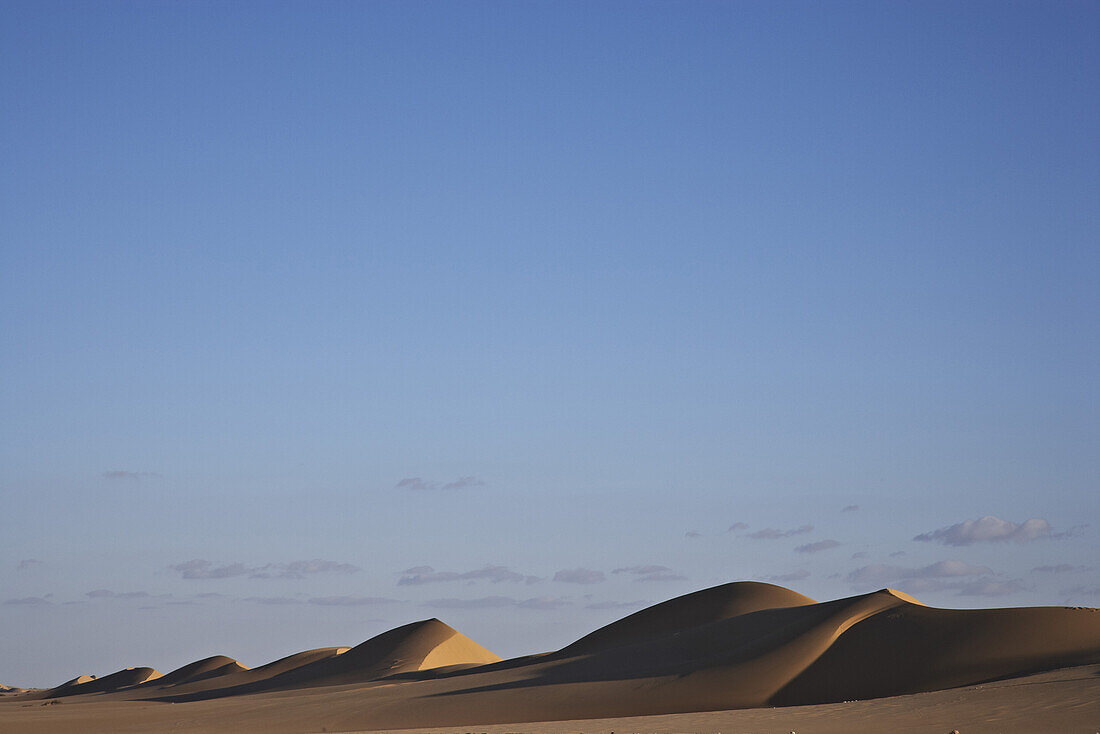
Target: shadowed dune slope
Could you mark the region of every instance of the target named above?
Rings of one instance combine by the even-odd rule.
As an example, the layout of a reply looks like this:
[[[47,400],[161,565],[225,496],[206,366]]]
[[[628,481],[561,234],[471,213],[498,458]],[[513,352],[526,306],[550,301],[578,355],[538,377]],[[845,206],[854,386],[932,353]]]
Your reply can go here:
[[[683,629],[766,609],[812,605],[816,600],[783,587],[757,582],[733,582],[684,595],[644,609],[603,627],[585,636],[561,650],[562,654],[577,654],[642,642]]]
[[[333,657],[349,649],[345,647],[329,647],[300,652],[256,668],[250,669],[229,658],[222,656],[204,659],[142,685],[115,692],[109,695],[116,700],[153,700],[169,698],[180,701],[186,697],[201,698],[209,691],[226,689],[238,693],[249,692],[247,686],[254,686],[282,673]],[[207,666],[206,672],[195,672],[185,679],[181,677],[176,683],[164,681],[178,672]],[[199,665],[220,660],[221,664]]]
[[[142,684],[143,687],[154,686],[169,686],[202,679],[215,677],[235,672],[248,670],[248,668],[232,658],[219,655],[202,659],[183,666],[158,678],[152,679]]]
[[[315,649],[293,654],[251,670],[255,680],[265,679],[306,665],[331,658],[349,651],[351,647],[328,647]]]
[[[873,698],[956,687],[1045,670],[1100,662],[1100,610],[1078,608],[1044,607],[968,610],[953,610],[906,604],[872,617],[851,628],[771,700],[776,705],[795,705]]]
[[[87,683],[96,679],[95,675],[82,674],[59,685],[50,690],[58,690],[77,685]]]
[[[42,697],[53,698],[86,694],[111,692],[137,685],[162,677],[161,673],[153,668],[145,667],[133,667],[124,669],[108,675],[78,683],[63,685],[45,692]],[[80,676],[76,681],[89,676]]]
[[[184,696],[168,695],[164,700],[178,701],[227,696],[270,690],[367,682],[397,674],[446,666],[474,666],[501,661],[498,656],[439,620],[434,618],[399,627],[372,638],[338,655],[330,655],[254,682],[230,688],[219,688]]]

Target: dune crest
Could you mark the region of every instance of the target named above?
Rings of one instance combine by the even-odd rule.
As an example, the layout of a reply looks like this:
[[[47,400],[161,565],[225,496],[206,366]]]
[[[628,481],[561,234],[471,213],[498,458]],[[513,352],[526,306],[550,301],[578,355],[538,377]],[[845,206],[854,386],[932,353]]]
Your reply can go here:
[[[927,606],[912,596],[901,591],[891,588],[884,588],[882,591],[909,603],[921,606]]]
[[[99,678],[83,675],[39,695],[46,698],[52,698],[63,697],[93,693],[108,693],[136,686],[149,681],[162,677],[161,673],[153,668],[145,667],[130,667]]]
[[[745,581],[730,583],[693,592],[646,608],[596,630],[562,649],[562,653],[575,654],[642,642],[666,634],[712,622],[766,609],[813,605],[815,600],[786,588],[766,583]]]
[[[147,686],[152,685],[162,686],[173,685],[220,676],[249,669],[231,657],[219,655],[202,659],[183,666],[160,677],[151,679],[141,685]]]

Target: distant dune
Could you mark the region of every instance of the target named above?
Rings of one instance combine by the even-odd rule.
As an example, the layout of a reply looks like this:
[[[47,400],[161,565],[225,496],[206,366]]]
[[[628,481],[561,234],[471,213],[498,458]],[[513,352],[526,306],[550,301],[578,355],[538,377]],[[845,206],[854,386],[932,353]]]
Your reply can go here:
[[[0,704],[0,731],[58,732],[168,729],[170,721],[188,721],[187,730],[279,732],[339,731],[622,717],[814,704],[879,698],[939,690],[1100,662],[1100,611],[1080,608],[1051,607],[953,611],[928,607],[907,595],[890,589],[823,603],[776,585],[741,581],[700,591],[654,605],[595,631],[558,651],[505,661],[436,618],[404,625],[349,648],[325,648],[299,653],[251,670],[227,656],[206,657],[162,676],[151,668],[133,668],[96,679],[75,679],[48,691],[5,697]],[[43,707],[53,699],[66,705]]]
[[[60,697],[112,692],[138,685],[163,676],[157,670],[147,667],[135,667],[121,670],[99,678],[88,675],[81,675],[54,688],[44,692],[37,692],[33,695],[44,698],[56,698]]]

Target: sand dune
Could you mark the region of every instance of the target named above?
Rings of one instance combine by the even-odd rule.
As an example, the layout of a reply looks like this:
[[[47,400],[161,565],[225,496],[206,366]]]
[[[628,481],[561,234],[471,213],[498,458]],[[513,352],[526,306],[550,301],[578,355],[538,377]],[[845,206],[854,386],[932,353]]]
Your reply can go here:
[[[8,721],[17,721],[31,731],[48,715],[54,726],[39,731],[96,731],[96,719],[156,732],[168,719],[164,701],[185,705],[168,707],[177,721],[185,712],[195,729],[285,732],[441,726],[633,716],[814,704],[935,691],[1032,673],[1100,662],[1100,611],[1058,607],[958,611],[927,607],[905,594],[890,589],[822,603],[778,586],[743,581],[707,589],[661,603],[606,626],[557,651],[505,661],[437,619],[411,623],[377,636],[351,649],[327,648],[300,653],[251,670],[226,657],[206,658],[154,679],[152,669],[135,669],[51,690],[50,697],[65,696],[82,714],[38,714],[14,704],[31,696],[6,697],[0,708],[0,731]]]
[[[144,682],[141,687],[162,686],[169,686],[209,678],[213,678],[249,669],[237,661],[225,656],[219,655],[202,659],[183,666],[160,677]]]
[[[36,694],[43,698],[53,698],[98,693],[107,693],[134,686],[162,677],[161,672],[149,667],[132,667],[98,678],[86,675],[82,675],[45,692]]]
[[[684,595],[644,609],[603,627],[577,640],[562,651],[577,654],[645,641],[683,629],[760,610],[814,604],[815,600],[783,587],[757,582],[734,582]]]

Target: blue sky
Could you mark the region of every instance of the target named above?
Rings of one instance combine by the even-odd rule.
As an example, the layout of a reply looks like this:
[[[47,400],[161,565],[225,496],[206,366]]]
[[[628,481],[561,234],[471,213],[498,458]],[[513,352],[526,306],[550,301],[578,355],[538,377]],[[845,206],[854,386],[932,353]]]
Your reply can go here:
[[[1095,3],[7,3],[0,10],[0,147],[0,567],[1,683],[37,686],[138,664],[167,670],[206,655],[229,654],[252,666],[307,647],[354,643],[409,620],[436,615],[503,656],[552,649],[648,603],[724,581],[764,578],[824,600],[891,585],[941,607],[1100,603],[1100,380],[1100,133],[1100,11]]]

